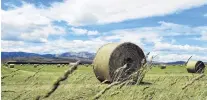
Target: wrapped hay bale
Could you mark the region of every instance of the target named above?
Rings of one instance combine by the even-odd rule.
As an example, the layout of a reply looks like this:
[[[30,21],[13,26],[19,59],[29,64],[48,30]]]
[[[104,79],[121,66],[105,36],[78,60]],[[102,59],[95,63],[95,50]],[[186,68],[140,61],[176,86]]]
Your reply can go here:
[[[105,45],[100,48],[99,48],[98,52],[97,52],[93,62],[93,66],[94,72],[98,80],[102,82],[105,81],[109,82],[110,83],[114,81],[115,75],[114,75],[116,70],[120,68],[126,64],[130,64],[130,65],[126,71],[128,71],[122,76],[121,76],[123,79],[127,77],[133,73],[134,72],[140,69],[142,65],[142,63],[141,63],[144,58],[145,61],[145,56],[141,48],[138,46],[134,44],[129,42],[124,42],[126,43],[110,43]]]
[[[9,68],[14,68],[15,65],[13,64],[9,64]]]
[[[191,73],[204,73],[205,65],[202,61],[189,61],[186,66],[188,72]]]

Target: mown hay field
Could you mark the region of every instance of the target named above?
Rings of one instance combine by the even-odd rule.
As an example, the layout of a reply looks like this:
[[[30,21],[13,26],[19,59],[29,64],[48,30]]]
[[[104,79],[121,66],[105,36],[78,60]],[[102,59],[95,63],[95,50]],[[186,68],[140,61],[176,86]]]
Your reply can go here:
[[[181,88],[187,83],[188,83],[194,78],[201,74],[192,74],[187,72],[185,67],[177,66],[167,66],[167,69],[161,69],[158,67],[153,67],[146,75],[141,85],[135,85],[119,87],[121,86],[119,85],[114,86],[103,94],[101,95],[100,100],[207,100],[207,76],[205,76],[197,80],[190,85],[189,85],[184,89]],[[1,100],[33,100],[39,95],[43,95],[48,92],[51,88],[53,83],[70,67],[66,66],[62,67],[57,67],[57,65],[47,65],[41,66],[41,65],[36,68],[33,67],[33,65],[25,65],[21,66],[16,64],[14,68],[8,68],[4,66],[1,66],[1,93],[2,91]],[[108,84],[104,84],[99,82],[96,78],[93,72],[93,68],[90,66],[86,67],[81,64],[76,71],[70,75],[68,79],[60,84],[60,87],[49,97],[44,100],[91,100],[95,95],[108,86]],[[207,69],[205,70],[205,75],[207,75]]]

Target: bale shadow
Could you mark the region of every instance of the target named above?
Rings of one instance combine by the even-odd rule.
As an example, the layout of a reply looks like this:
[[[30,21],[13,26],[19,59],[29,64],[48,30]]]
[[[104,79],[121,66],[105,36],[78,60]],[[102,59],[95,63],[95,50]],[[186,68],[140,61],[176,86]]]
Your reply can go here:
[[[140,85],[152,85],[152,83],[148,82],[140,82]]]

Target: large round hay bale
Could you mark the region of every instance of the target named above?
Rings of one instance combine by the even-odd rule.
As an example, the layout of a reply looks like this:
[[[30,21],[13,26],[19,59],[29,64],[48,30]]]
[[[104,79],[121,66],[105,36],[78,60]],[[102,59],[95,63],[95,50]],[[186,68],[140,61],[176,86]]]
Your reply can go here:
[[[205,68],[205,64],[201,61],[190,61],[188,62],[186,67],[188,72],[191,73],[203,73]]]
[[[124,43],[110,43],[105,45],[100,48],[99,48],[98,52],[97,52],[93,62],[93,66],[94,72],[98,80],[102,82],[102,81],[106,81],[110,83],[113,82],[114,74],[115,70],[129,63],[132,66],[129,66],[129,70],[130,69],[127,73],[126,77],[130,75],[134,72],[141,68],[142,63],[141,63],[144,58],[145,61],[145,56],[141,48],[138,46],[132,43],[128,42]]]
[[[9,68],[14,68],[15,65],[13,64],[9,64]]]

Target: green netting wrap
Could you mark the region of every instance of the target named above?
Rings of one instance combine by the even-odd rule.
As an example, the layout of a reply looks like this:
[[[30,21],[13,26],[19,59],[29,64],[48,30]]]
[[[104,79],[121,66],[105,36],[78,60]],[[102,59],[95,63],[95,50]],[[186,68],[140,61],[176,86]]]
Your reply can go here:
[[[203,73],[204,72],[205,64],[201,61],[190,61],[188,62],[186,67],[188,72],[191,73]]]
[[[141,67],[142,63],[141,63],[144,58],[145,60],[145,56],[141,48],[138,46],[132,43],[128,42],[124,43],[110,43],[103,46],[98,50],[94,59],[93,64],[94,72],[98,80],[102,82],[102,81],[113,82],[114,74],[115,70],[125,65],[126,64],[130,64],[129,68],[124,77],[127,77],[127,75],[131,75],[134,71],[136,71]]]

